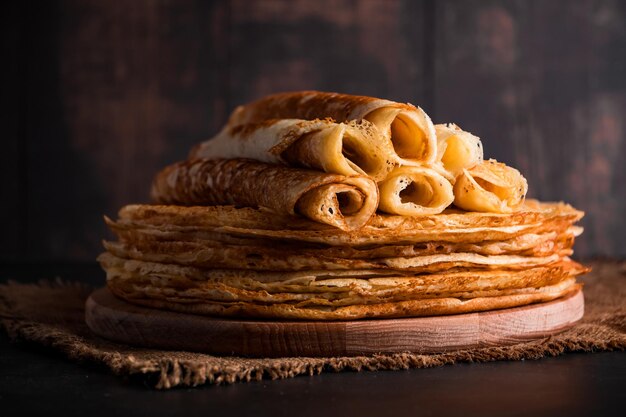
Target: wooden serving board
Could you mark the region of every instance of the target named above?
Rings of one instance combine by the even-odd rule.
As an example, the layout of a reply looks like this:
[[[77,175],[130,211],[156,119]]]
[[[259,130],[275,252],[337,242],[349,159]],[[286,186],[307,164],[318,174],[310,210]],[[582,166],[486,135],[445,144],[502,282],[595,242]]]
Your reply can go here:
[[[137,346],[176,350],[185,350],[214,354],[256,357],[319,356],[352,356],[365,354],[406,352],[431,353],[498,345],[507,345],[535,339],[559,332],[571,327],[583,317],[584,301],[582,290],[551,302],[514,308],[477,313],[431,317],[323,322],[224,319],[164,311],[132,305],[115,297],[106,289],[98,289],[86,301],[86,323],[94,333],[107,339]]]

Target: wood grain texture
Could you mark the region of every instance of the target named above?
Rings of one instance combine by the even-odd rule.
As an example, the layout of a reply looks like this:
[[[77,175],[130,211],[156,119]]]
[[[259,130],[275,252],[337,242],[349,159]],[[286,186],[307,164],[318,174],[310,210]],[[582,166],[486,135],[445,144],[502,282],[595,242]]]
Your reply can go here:
[[[94,207],[105,206],[106,199],[101,188],[106,179],[98,175],[87,155],[74,146],[74,142],[94,132],[74,132],[68,128],[68,120],[64,108],[69,99],[62,86],[63,41],[62,32],[66,28],[65,11],[61,3],[52,1],[36,4],[32,2],[22,2],[25,19],[22,23],[23,48],[25,52],[21,65],[23,69],[24,87],[21,92],[24,103],[21,118],[20,140],[25,150],[24,164],[21,168],[24,181],[25,202],[22,213],[26,223],[23,237],[26,241],[23,256],[32,259],[58,258],[75,259],[85,258],[91,253],[89,249],[99,233],[102,237],[105,229],[95,222]],[[84,107],[93,108],[92,103],[85,103]]]
[[[122,205],[136,201],[147,201],[152,176],[164,165],[185,157],[191,145],[213,133],[226,119],[221,81],[226,70],[223,44],[226,34],[223,23],[225,2],[79,1],[67,0],[27,6],[24,31],[28,41],[25,129],[23,140],[27,146],[27,188],[27,247],[22,255],[29,259],[92,260],[100,249],[100,241],[107,233],[102,223],[102,214],[114,214]]]
[[[91,330],[105,338],[132,345],[194,351],[223,355],[259,357],[312,356],[354,356],[366,354],[407,352],[432,353],[489,346],[506,345],[532,340],[565,330],[582,318],[584,311],[584,299],[581,291],[551,302],[489,312],[433,317],[338,322],[274,321],[221,319],[163,311],[136,306],[116,298],[106,288],[93,292],[86,302],[86,321]]]
[[[184,157],[190,146],[217,132],[233,106],[275,91],[313,88],[379,96],[421,105],[437,122],[454,121],[483,138],[487,155],[519,167],[528,178],[531,196],[552,200],[565,200],[586,211],[585,232],[576,247],[577,255],[625,257],[626,166],[623,162],[626,138],[626,4],[609,0],[554,1],[362,0],[294,0],[137,1],[55,0],[41,3],[13,2],[3,15],[3,50],[5,59],[2,101],[3,150],[0,163],[5,183],[0,214],[7,220],[0,246],[0,260],[92,261],[101,248],[100,241],[107,233],[100,216],[113,215],[122,204],[147,201],[151,177],[161,167]]]
[[[378,96],[392,99],[422,103],[424,86],[421,63],[424,39],[422,1],[409,1],[405,2],[381,0],[356,1],[346,0],[328,0],[312,2],[306,0],[286,1],[279,0],[253,1],[236,0],[231,2],[230,71],[229,103],[234,106],[270,93],[293,90],[312,89]]]

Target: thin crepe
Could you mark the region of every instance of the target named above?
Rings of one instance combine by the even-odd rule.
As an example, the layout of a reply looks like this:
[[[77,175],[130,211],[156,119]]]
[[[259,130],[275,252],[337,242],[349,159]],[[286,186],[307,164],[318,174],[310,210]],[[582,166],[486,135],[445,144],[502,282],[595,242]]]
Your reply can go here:
[[[514,273],[498,271],[467,271],[441,275],[397,276],[365,275],[349,278],[328,276],[320,277],[304,272],[298,275],[269,273],[264,276],[258,273],[233,270],[206,270],[124,260],[104,254],[100,260],[107,273],[107,285],[114,294],[132,303],[199,314],[294,319],[340,320],[373,317],[416,316],[438,314],[453,314],[514,306],[557,298],[579,287],[574,278],[577,274],[585,272],[585,268],[565,264],[561,266],[532,268]]]
[[[370,318],[414,317],[457,314],[484,311],[521,306],[533,303],[550,301],[567,295],[582,287],[571,279],[552,286],[530,289],[525,293],[511,293],[499,296],[479,297],[469,299],[449,297],[412,300],[371,304],[359,304],[336,307],[300,306],[289,303],[264,304],[245,302],[219,302],[215,301],[197,302],[181,299],[175,296],[166,296],[161,299],[142,297],[135,298],[110,287],[111,291],[117,296],[135,304],[185,313],[215,316],[299,320],[352,320]]]
[[[379,209],[387,213],[408,216],[415,216],[439,214],[445,210],[454,200],[453,188],[449,181],[433,169],[419,166],[403,166],[394,169],[379,186],[380,200]]]
[[[430,275],[338,277],[327,276],[319,278],[312,274],[303,273],[294,278],[282,280],[260,280],[253,274],[234,271],[205,270],[165,264],[130,261],[112,257],[107,260],[103,255],[100,260],[106,272],[109,286],[139,295],[150,295],[158,292],[201,302],[208,301],[245,301],[263,303],[297,302],[301,304],[326,306],[331,305],[372,304],[384,301],[395,301],[452,296],[466,298],[498,295],[506,292],[537,288],[557,284],[570,279],[587,270],[581,268],[576,271],[566,269],[567,265],[529,269],[507,274],[503,271],[463,271],[446,274]]]
[[[234,258],[233,263],[243,258],[250,260],[287,256],[308,256],[316,258],[368,259],[385,257],[414,256],[468,252],[484,255],[507,255],[546,256],[556,253],[569,256],[577,232],[576,227],[570,227],[564,232],[549,231],[542,233],[531,233],[504,240],[473,242],[452,242],[434,241],[411,244],[370,245],[366,247],[332,246],[301,242],[286,242],[279,240],[238,238],[227,235],[199,230],[179,231],[171,230],[155,225],[140,225],[118,222],[107,219],[107,224],[118,237],[120,243],[133,245],[141,250],[151,251],[163,243],[174,243],[184,245],[189,254],[203,251],[209,259]]]
[[[523,203],[528,187],[526,179],[515,169],[492,159],[483,162],[470,169],[463,169],[462,173],[457,179],[454,186],[454,204],[458,207],[469,211],[503,213],[509,213],[513,211]]]
[[[535,288],[556,284],[589,271],[584,266],[570,260],[564,260],[555,264],[516,271],[498,270],[464,270],[430,274],[422,274],[376,271],[340,272],[305,271],[290,273],[208,269],[123,259],[109,254],[103,254],[98,258],[112,286],[127,285],[142,287],[148,281],[164,290],[169,287],[171,292],[192,290],[200,292],[206,289],[224,289],[232,294],[195,294],[198,298],[215,301],[237,301],[239,291],[248,291],[240,294],[248,297],[248,301],[269,302],[280,302],[283,297],[293,300],[317,297],[354,303],[373,303],[381,301],[439,297],[443,295],[500,290]]]
[[[266,121],[272,119],[305,119],[309,120],[331,118],[339,122],[364,119],[374,124],[386,138],[390,139],[397,154],[403,160],[403,164],[433,163],[436,158],[436,136],[433,124],[427,114],[419,107],[371,97],[314,91],[300,91],[270,95],[248,104],[236,108],[230,116],[229,125],[235,126]]]
[[[464,169],[470,169],[483,161],[483,149],[482,144],[479,138],[463,130],[453,123],[435,125],[435,130],[437,138],[437,160],[450,175],[454,179],[463,172]]]
[[[482,255],[469,252],[408,256],[399,256],[372,258],[346,258],[318,255],[313,252],[303,253],[294,250],[285,252],[281,257],[279,251],[265,250],[261,247],[251,248],[207,246],[193,242],[165,241],[128,243],[104,242],[105,249],[111,253],[121,257],[146,261],[205,267],[282,271],[298,271],[318,269],[335,270],[395,269],[423,273],[429,273],[460,268],[506,269],[517,270],[534,266],[554,263],[568,252],[543,254],[543,256],[509,255]]]
[[[345,176],[290,168],[242,159],[216,160],[207,159],[198,159],[178,163],[168,166],[156,176],[152,189],[152,197],[157,202],[167,204],[196,205],[213,205],[234,204],[240,206],[267,208],[282,216],[300,214],[320,223],[324,223],[343,230],[357,229],[367,222],[375,212],[378,202],[378,191],[374,181],[364,176]]]
[[[279,216],[259,210],[228,206],[194,207],[147,205],[127,205],[120,210],[118,224],[136,227],[158,226],[162,231],[186,233],[197,232],[209,233],[216,237],[227,237],[236,240],[260,239],[316,243],[334,246],[360,247],[373,245],[410,244],[436,241],[473,243],[494,240],[504,240],[531,233],[555,232],[562,233],[583,217],[583,213],[566,204],[560,203],[540,203],[535,200],[527,200],[516,212],[507,214],[493,213],[471,213],[449,209],[442,214],[414,217],[374,215],[367,224],[356,233],[348,233],[333,227],[308,220],[289,216]]]
[[[398,159],[389,139],[380,134],[377,128],[365,120],[359,122],[337,123],[327,119],[321,120],[275,119],[257,123],[253,123],[234,126],[227,126],[215,137],[196,146],[190,154],[190,159],[205,158],[211,159],[220,158],[228,159],[239,158],[247,158],[270,163],[278,163],[298,167],[312,168],[326,172],[345,175],[367,175],[377,181],[382,180],[393,167]]]

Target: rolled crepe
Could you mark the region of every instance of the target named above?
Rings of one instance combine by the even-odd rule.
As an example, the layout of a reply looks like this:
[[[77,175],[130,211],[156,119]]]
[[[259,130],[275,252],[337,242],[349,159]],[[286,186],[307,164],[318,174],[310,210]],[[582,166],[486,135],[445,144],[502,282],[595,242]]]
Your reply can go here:
[[[300,214],[320,223],[325,223],[344,230],[354,230],[364,225],[376,211],[378,200],[378,191],[374,181],[364,176],[347,176],[290,168],[243,159],[197,159],[180,162],[169,166],[156,175],[152,189],[152,196],[155,201],[162,204],[197,205],[233,205],[251,207],[264,207],[282,215],[291,215]]]
[[[214,138],[199,145],[192,150],[189,158],[248,158],[271,163],[278,163],[321,170],[330,173],[346,175],[367,175],[377,181],[382,180],[393,167],[397,158],[389,139],[381,136],[377,129],[369,122],[365,121],[360,122],[338,123],[328,120],[273,119],[264,122],[245,124],[232,127],[228,125]]]
[[[434,170],[427,167],[407,166],[395,168],[384,181],[379,184],[380,200],[379,209],[388,213],[409,216],[428,215],[441,213],[445,209],[453,202],[454,198],[452,186],[448,180]]]
[[[464,169],[469,169],[483,161],[483,147],[479,138],[469,133],[464,131],[454,124],[435,124],[435,128],[437,139],[437,161],[441,163],[444,169],[454,178],[461,174]]]
[[[436,135],[432,122],[426,113],[419,107],[371,97],[312,91],[303,91],[270,95],[251,103],[236,108],[228,120],[230,126],[261,122],[272,119],[294,118],[311,120],[329,117],[339,122],[364,119],[373,123],[383,135],[391,140],[395,151],[403,161],[403,165],[416,165],[420,163],[434,163],[436,158]]]
[[[522,204],[528,188],[526,179],[515,169],[492,159],[483,162],[470,169],[464,169],[454,185],[455,205],[468,211],[509,213]]]

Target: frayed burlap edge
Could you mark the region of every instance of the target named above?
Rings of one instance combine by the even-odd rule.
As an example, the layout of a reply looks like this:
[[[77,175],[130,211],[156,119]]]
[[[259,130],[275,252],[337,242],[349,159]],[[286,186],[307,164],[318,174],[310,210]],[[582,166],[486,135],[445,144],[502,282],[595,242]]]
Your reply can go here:
[[[164,389],[180,386],[193,386],[259,380],[264,378],[279,379],[303,375],[314,375],[328,371],[399,370],[413,368],[426,368],[464,362],[485,362],[503,360],[537,359],[569,352],[588,352],[622,350],[626,349],[626,263],[605,262],[593,264],[594,271],[585,278],[586,312],[584,319],[573,328],[562,333],[532,342],[503,347],[493,347],[459,351],[441,354],[423,355],[409,353],[352,357],[251,359],[231,357],[219,357],[197,353],[136,348],[110,342],[93,335],[84,323],[84,302],[92,288],[74,283],[45,281],[35,284],[23,284],[12,282],[0,286],[0,322],[12,340],[25,340],[53,348],[73,360],[93,362],[104,365],[118,375],[141,375],[157,388]]]

